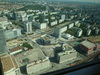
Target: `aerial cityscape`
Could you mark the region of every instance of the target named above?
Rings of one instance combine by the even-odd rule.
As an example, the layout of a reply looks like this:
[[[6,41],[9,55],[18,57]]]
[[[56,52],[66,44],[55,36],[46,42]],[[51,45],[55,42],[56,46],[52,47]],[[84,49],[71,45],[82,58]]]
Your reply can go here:
[[[81,2],[81,0],[70,0],[72,1],[66,0],[54,0],[56,1],[50,0],[4,0],[0,0],[0,75],[39,75],[44,74],[71,67],[81,64],[93,61],[100,60],[100,2],[99,0],[95,0],[95,2],[91,0],[85,0]]]

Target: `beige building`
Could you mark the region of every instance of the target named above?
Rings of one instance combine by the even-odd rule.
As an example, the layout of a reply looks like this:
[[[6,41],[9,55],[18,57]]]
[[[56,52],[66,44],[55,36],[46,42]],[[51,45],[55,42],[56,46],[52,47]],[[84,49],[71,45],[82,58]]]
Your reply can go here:
[[[18,66],[13,56],[6,55],[2,57],[1,58],[1,62],[3,75],[21,75],[20,70],[18,67]]]
[[[35,61],[31,63],[26,66],[27,71],[27,75],[31,75],[32,74],[40,71],[48,68],[51,66],[50,61],[48,57],[44,58],[46,59],[39,60],[35,62]]]
[[[57,59],[58,63],[63,63],[74,59],[77,58],[77,54],[76,50],[74,50],[71,46],[67,44],[63,44],[62,46],[62,50],[64,50],[58,53],[57,54]]]

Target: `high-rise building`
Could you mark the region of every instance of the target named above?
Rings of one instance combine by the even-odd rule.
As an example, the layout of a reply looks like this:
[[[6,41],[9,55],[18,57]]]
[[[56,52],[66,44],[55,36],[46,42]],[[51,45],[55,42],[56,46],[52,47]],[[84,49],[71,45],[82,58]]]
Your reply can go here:
[[[0,29],[0,54],[8,52],[7,51],[6,40],[4,30],[2,29]]]
[[[31,33],[32,31],[32,22],[27,22],[25,25],[25,30],[27,33]]]

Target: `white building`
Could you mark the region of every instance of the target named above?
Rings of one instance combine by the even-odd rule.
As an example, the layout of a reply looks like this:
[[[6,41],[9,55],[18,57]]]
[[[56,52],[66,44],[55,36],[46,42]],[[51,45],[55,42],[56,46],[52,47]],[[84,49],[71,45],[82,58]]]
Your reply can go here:
[[[76,27],[79,23],[79,21],[76,21],[75,24]]]
[[[57,60],[59,63],[63,63],[69,61],[69,60],[73,60],[73,59],[77,58],[77,54],[76,50],[75,50],[70,46],[67,44],[63,44],[62,46],[62,50],[64,51],[57,53]]]
[[[64,19],[64,21],[66,16],[63,14],[62,16],[61,14],[61,19]]]
[[[70,16],[71,21],[74,17],[75,16]]]
[[[10,30],[7,30],[5,31],[5,35],[6,39],[10,39],[21,36],[22,35],[21,30],[22,29],[14,29]]]
[[[88,37],[91,33],[91,29],[88,29],[86,35],[88,35]]]
[[[21,73],[19,68],[16,62],[16,61],[13,56],[6,55],[6,56],[1,57],[1,63],[2,67],[3,75],[21,75]]]
[[[75,32],[75,36],[80,37],[82,35],[83,31],[82,29],[77,27],[74,27],[71,29],[75,30],[76,34]]]
[[[32,22],[26,22],[25,26],[25,30],[27,33],[31,33],[32,31]]]
[[[80,37],[82,35],[83,31],[84,30],[80,30],[77,32],[77,36]]]
[[[63,33],[62,34],[61,36],[66,39],[73,39],[75,37],[69,34]]]
[[[99,34],[100,29],[97,28],[95,31],[95,34]]]
[[[56,18],[53,16],[50,18],[54,20]]]
[[[48,68],[51,67],[50,61],[48,57],[44,58],[46,59],[37,60],[39,61],[33,62],[31,63],[26,66],[27,71],[27,75],[33,74],[40,71]]]
[[[50,15],[57,14],[59,13],[57,12],[51,12]]]
[[[64,19],[59,19],[59,23],[65,22],[64,21]]]
[[[74,23],[70,23],[69,25],[68,23],[68,29],[72,28],[73,26],[74,28]]]
[[[85,18],[82,18],[82,21],[85,21]]]
[[[34,26],[40,29],[43,29],[47,27],[47,23],[44,22],[44,23],[33,22],[33,26]]]
[[[54,31],[54,35],[58,37],[61,37],[61,33],[65,32],[67,30],[67,26],[63,26],[65,27],[56,27]]]
[[[53,26],[57,24],[57,20],[51,22],[51,26]]]

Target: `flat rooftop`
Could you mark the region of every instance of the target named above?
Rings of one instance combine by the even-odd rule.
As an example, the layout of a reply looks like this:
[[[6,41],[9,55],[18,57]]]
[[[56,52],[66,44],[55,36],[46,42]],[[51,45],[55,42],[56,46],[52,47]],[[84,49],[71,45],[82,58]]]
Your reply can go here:
[[[18,47],[14,47],[14,48],[8,50],[11,52],[17,51],[21,49],[25,49],[23,47],[19,46]]]
[[[34,48],[36,49],[34,50],[35,49],[24,52],[21,53],[16,56],[15,57],[15,58],[17,62],[20,67],[25,65],[31,62],[41,59],[45,58],[45,57],[42,51],[38,49]],[[28,59],[25,63],[23,60],[27,59]]]
[[[94,46],[96,45],[88,41],[84,41],[80,43],[88,48],[96,47]]]
[[[17,40],[12,40],[7,42],[7,46],[11,46],[24,43],[25,42],[27,42],[23,39],[15,39]]]
[[[12,69],[14,69],[18,68],[17,64],[13,57],[14,56],[3,56],[5,57],[1,57],[1,60],[3,72],[6,72]]]

